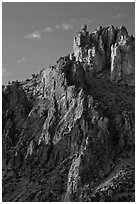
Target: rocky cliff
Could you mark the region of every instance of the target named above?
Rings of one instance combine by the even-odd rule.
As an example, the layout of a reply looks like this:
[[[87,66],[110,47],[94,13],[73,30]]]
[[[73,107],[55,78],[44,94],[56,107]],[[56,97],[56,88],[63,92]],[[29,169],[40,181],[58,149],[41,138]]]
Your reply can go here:
[[[56,65],[44,70],[30,79],[23,82],[15,82],[3,87],[3,125],[3,156],[3,201],[25,202],[66,201],[80,201],[78,202],[95,201],[135,201],[134,193],[135,189],[134,178],[134,96],[134,81],[135,59],[134,55],[135,39],[129,35],[125,27],[119,29],[109,26],[104,28],[100,27],[90,34],[87,30],[87,26],[84,26],[74,39],[74,52],[69,56],[62,57],[57,61]]]
[[[135,40],[133,36],[129,36],[128,32],[124,26],[122,26],[118,29],[111,26],[106,27],[102,28],[101,26],[97,28],[94,32],[90,34],[87,30],[87,26],[85,25],[82,29],[77,35],[74,39],[74,53],[75,59],[76,61],[80,61],[85,69],[86,72],[90,75],[96,74],[108,68],[110,71],[110,78],[117,83],[118,81],[122,80],[122,82],[127,83],[134,84],[135,62]]]

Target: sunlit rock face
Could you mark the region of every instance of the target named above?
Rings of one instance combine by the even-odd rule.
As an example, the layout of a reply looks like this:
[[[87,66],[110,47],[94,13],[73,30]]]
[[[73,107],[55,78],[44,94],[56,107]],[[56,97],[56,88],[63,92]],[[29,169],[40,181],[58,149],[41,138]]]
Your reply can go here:
[[[76,61],[80,61],[81,62],[85,60],[86,60],[88,52],[88,46],[90,45],[90,41],[89,32],[87,30],[87,26],[85,25],[80,32],[79,31],[77,35],[74,39],[73,46],[74,56],[76,57]]]
[[[133,76],[135,72],[135,51],[134,46],[135,48],[135,43],[134,38],[129,36],[127,31],[125,27],[121,25],[120,29],[116,28],[115,29],[113,25],[106,27],[98,27],[95,31],[90,34],[87,30],[87,26],[85,25],[82,29],[77,35],[74,39],[73,47],[75,60],[81,62],[85,68],[85,71],[88,70],[88,74],[92,76],[96,73],[98,73],[107,68],[109,69],[110,73],[110,77],[112,81],[117,82],[120,80],[122,80],[129,84],[134,82]],[[127,78],[129,77],[130,79]]]
[[[118,31],[116,42],[111,48],[111,79],[115,81],[124,80],[128,83],[134,84],[135,65],[135,42],[133,38],[129,36],[127,31],[125,27],[121,27]]]

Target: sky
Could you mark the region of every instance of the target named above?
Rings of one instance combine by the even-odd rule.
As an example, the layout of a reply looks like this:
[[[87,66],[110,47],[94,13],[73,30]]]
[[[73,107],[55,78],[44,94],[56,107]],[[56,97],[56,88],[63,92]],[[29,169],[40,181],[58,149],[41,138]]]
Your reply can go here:
[[[113,25],[119,27],[123,24],[128,30],[129,34],[135,36],[135,3],[131,2],[113,2],[102,3],[98,2],[3,2],[2,5],[2,83],[5,84],[9,81],[17,80],[21,81],[31,77],[31,74],[38,74],[42,68],[45,68],[55,64],[59,57],[64,56],[73,52],[73,39],[84,23],[88,24],[89,31],[91,32],[100,25],[103,26]]]

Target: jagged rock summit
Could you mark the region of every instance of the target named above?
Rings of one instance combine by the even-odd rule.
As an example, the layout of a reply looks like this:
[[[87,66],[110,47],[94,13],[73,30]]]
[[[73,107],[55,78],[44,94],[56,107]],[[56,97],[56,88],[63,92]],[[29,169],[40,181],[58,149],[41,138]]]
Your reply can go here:
[[[3,87],[3,108],[2,117],[3,121],[2,125],[3,159],[3,201],[26,202],[66,201],[91,202],[110,202],[135,201],[134,156],[134,131],[135,127],[134,90],[134,48],[135,38],[129,36],[127,30],[123,26],[119,29],[110,26],[103,28],[100,26],[91,35],[87,30],[87,26],[83,26],[82,30],[77,35],[74,39],[74,52],[70,55],[60,58],[55,65],[47,69],[41,70],[39,74],[35,75],[23,82],[14,82]]]
[[[108,68],[110,71],[110,77],[113,81],[117,82],[120,80],[125,80],[126,83],[128,83],[127,79],[131,79],[132,78],[129,83],[134,83],[135,66],[135,40],[133,36],[129,36],[127,31],[125,27],[123,26],[122,26],[118,29],[113,27],[112,25],[107,27],[102,28],[101,26],[97,28],[94,32],[90,34],[87,30],[87,25],[86,25],[81,28],[83,29],[77,34],[77,35],[74,39],[73,47],[74,51],[74,56],[76,61],[80,61],[89,75],[93,75],[93,73],[98,73]]]

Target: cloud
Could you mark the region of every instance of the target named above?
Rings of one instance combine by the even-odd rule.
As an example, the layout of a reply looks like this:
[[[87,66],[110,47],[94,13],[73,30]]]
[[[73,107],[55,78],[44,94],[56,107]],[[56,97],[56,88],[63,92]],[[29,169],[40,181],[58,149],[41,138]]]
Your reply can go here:
[[[10,73],[9,73],[7,69],[4,67],[2,67],[2,76],[8,76],[12,74]]]
[[[123,13],[119,14],[116,15],[110,17],[114,19],[119,19],[127,17],[127,14],[126,13]]]
[[[67,31],[71,30],[78,25],[82,25],[81,26],[85,24],[89,24],[93,22],[93,21],[94,20],[90,19],[84,17],[81,19],[77,19],[77,18],[70,20],[68,21],[70,22],[64,22],[60,24],[55,25],[54,27],[52,26],[48,26],[43,29],[39,30],[36,31],[30,34],[25,36],[25,38],[30,38],[39,39],[41,38],[43,33],[51,33],[58,30],[63,30]],[[18,63],[23,63],[22,62],[22,61],[20,62],[20,60],[18,60]]]
[[[55,28],[58,29],[64,30],[69,31],[67,30],[73,29],[73,25],[68,23],[63,23],[60,25],[56,25]]]
[[[93,22],[93,19],[83,18],[81,19],[73,19],[69,21],[70,23],[63,22],[61,25],[56,25],[55,27],[56,29],[65,30],[67,31],[73,29],[75,26],[80,25],[81,26],[85,24],[89,24]]]
[[[27,38],[33,38],[40,39],[41,37],[41,32],[40,31],[37,31],[33,32],[33,33],[26,36],[24,37]]]
[[[46,32],[49,33],[54,31],[55,30],[51,27],[49,26],[45,28],[40,30],[39,32],[39,30],[35,31],[34,32],[30,34],[25,36],[25,38],[29,38],[32,39],[30,38],[36,39],[40,39],[42,36],[42,32]]]
[[[23,58],[17,60],[18,63],[20,64],[25,62],[26,60],[27,59],[23,57]]]
[[[69,31],[67,30],[73,29],[74,25],[74,20],[72,20],[71,23],[69,23],[63,22],[63,23],[59,25],[55,25],[54,27],[52,26],[47,26],[46,28],[39,30],[36,31],[30,34],[25,36],[25,38],[33,38],[40,39],[42,37],[42,33],[46,33],[44,32],[49,33],[50,33],[60,29],[60,30],[64,30]],[[17,61],[20,63],[20,60]]]
[[[73,29],[73,25],[65,23],[64,23],[61,25],[62,29],[67,30]]]
[[[54,27],[57,29],[61,29],[61,26],[57,25]]]
[[[43,32],[47,32],[48,33],[53,32],[55,30],[51,27],[49,26],[44,29],[42,29]]]

